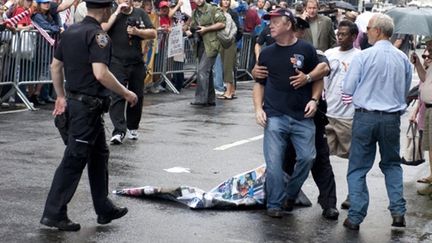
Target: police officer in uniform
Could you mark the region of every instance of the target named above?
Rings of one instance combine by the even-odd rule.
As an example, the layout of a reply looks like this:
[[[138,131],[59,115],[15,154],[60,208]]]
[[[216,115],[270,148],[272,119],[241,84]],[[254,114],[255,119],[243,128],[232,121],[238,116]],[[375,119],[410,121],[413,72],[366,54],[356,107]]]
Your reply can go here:
[[[127,208],[115,206],[108,197],[108,172],[107,167],[109,152],[104,131],[103,113],[109,109],[109,90],[113,91],[122,96],[133,106],[137,103],[137,96],[119,83],[108,68],[111,56],[111,41],[107,34],[101,29],[100,23],[106,20],[110,15],[111,0],[86,0],[88,14],[82,22],[71,26],[64,32],[52,62],[51,67],[53,82],[57,97],[53,114],[54,116],[66,115],[68,123],[66,147],[63,159],[56,170],[40,224],[66,231],[76,231],[80,229],[80,225],[71,221],[67,214],[67,206],[74,194],[85,166],[88,165],[88,174],[93,202],[99,224],[106,224],[127,214]],[[64,86],[63,69],[67,81]]]

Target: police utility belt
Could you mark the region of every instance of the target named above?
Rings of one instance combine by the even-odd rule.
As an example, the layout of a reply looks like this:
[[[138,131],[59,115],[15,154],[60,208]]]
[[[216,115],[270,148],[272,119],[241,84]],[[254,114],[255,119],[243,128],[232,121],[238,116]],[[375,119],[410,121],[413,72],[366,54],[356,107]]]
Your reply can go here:
[[[111,102],[111,97],[107,96],[108,97],[101,98],[84,94],[72,92],[67,92],[66,94],[66,98],[73,100],[79,101],[88,106],[90,110],[94,111],[95,110],[99,110],[99,109],[105,113],[108,112]]]

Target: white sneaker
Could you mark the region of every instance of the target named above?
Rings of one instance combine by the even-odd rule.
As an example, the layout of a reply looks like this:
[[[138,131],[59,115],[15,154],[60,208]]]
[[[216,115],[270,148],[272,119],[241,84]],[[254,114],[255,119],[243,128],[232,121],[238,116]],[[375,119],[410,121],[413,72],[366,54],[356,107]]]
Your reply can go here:
[[[219,96],[224,95],[224,91],[221,91],[215,90],[215,94]]]
[[[131,140],[138,140],[138,130],[127,130],[127,138]]]
[[[120,134],[118,134],[114,135],[110,140],[110,143],[113,145],[118,145],[123,143],[124,135]]]

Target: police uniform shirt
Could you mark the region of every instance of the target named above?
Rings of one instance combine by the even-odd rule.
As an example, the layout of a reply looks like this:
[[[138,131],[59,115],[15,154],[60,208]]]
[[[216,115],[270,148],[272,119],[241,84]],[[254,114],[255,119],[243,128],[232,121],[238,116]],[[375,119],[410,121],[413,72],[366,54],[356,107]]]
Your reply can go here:
[[[133,8],[132,13],[128,15],[121,13],[117,15],[116,20],[108,32],[108,33],[112,40],[113,44],[112,61],[116,63],[127,65],[141,63],[143,62],[143,58],[141,42],[142,40],[139,36],[132,36],[128,35],[127,30],[128,22],[132,22],[137,25],[138,25],[140,29],[147,29],[154,28],[150,20],[149,16],[145,13],[143,9]]]
[[[103,63],[108,66],[110,64],[111,48],[111,41],[109,37],[102,29],[99,23],[93,18],[88,16],[80,23],[72,25],[63,33],[62,38],[55,53],[55,58],[63,62],[64,64],[65,76],[66,80],[65,87],[66,91],[101,97],[108,96],[109,94],[108,90],[95,78],[92,67],[92,63]]]

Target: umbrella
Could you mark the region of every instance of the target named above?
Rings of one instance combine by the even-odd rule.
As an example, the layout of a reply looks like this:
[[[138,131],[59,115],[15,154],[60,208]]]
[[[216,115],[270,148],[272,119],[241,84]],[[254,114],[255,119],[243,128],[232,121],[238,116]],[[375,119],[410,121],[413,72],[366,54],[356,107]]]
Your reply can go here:
[[[329,2],[329,4],[334,4],[335,8],[343,9],[351,11],[356,11],[356,8],[351,4],[347,2],[341,1],[331,1],[333,2]]]
[[[393,20],[395,25],[394,33],[407,34],[415,34],[428,36],[432,34],[432,9],[428,8],[407,7],[409,8],[396,7],[386,12],[386,14],[390,16]]]

